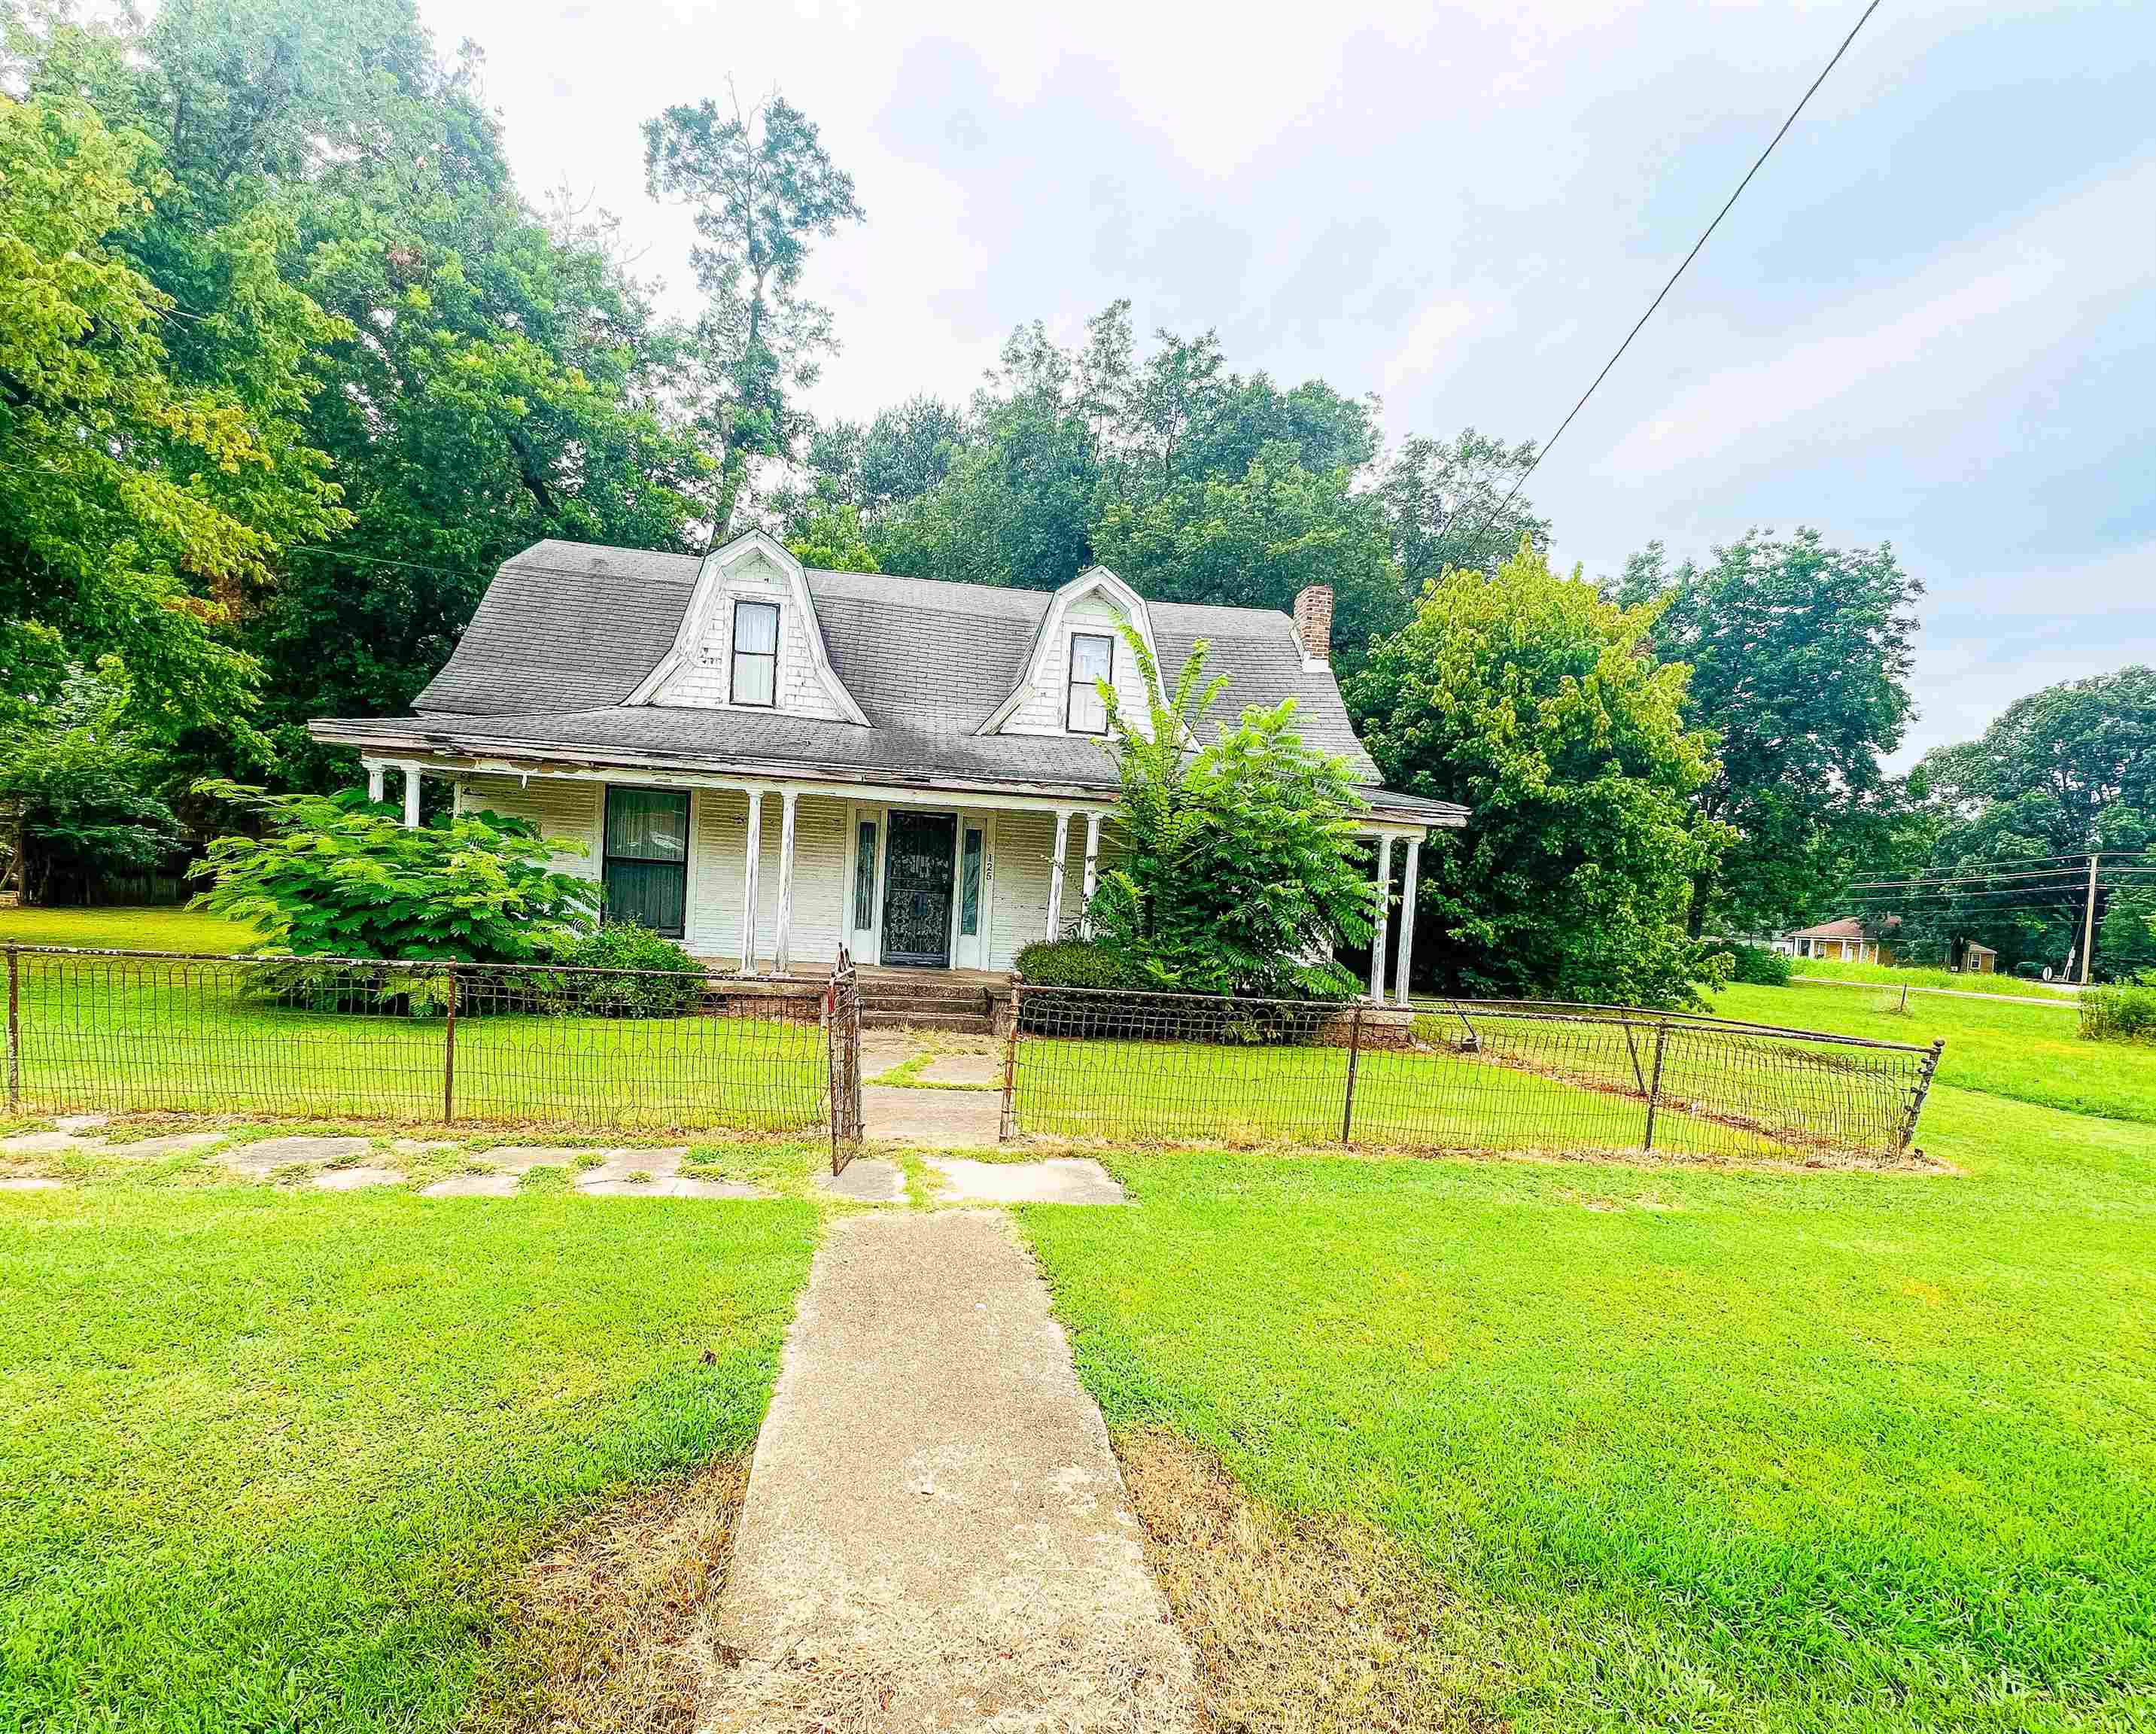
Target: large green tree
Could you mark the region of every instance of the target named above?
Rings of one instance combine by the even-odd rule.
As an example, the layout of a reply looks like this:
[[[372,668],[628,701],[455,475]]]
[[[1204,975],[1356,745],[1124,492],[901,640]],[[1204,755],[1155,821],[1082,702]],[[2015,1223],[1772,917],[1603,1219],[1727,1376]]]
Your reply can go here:
[[[274,271],[274,223],[241,223],[198,238],[198,252],[220,285],[216,299],[194,308],[145,274],[160,204],[173,193],[155,140],[133,125],[111,126],[80,95],[38,89],[25,100],[0,96],[0,661],[10,702],[56,690],[68,665],[110,654],[125,659],[140,703],[166,727],[244,733],[256,673],[223,628],[268,582],[283,552],[346,523],[318,456],[295,439],[289,417],[303,408],[311,387],[300,363],[304,342],[331,329],[319,312],[282,292]],[[250,328],[269,346],[245,378],[216,372],[174,349],[199,349]],[[8,20],[9,54],[28,76],[45,40]]]
[[[835,347],[829,310],[803,293],[803,274],[814,242],[863,217],[851,177],[832,163],[814,122],[776,94],[745,110],[736,99],[722,110],[713,100],[672,105],[644,124],[647,187],[653,196],[690,208],[700,240],[691,257],[706,302],[673,382],[693,407],[695,426],[720,461],[702,503],[711,543],[728,535],[756,459],[788,457],[808,424],[796,404],[797,394],[815,382],[822,359]]]
[[[1879,916],[1898,916],[1904,949],[1925,958],[1952,961],[1961,942],[1974,940],[1998,950],[2009,967],[2023,962],[2061,967],[2080,947],[2087,914],[2086,854],[2107,850],[2121,857],[2111,872],[2099,874],[2097,971],[2128,974],[2156,963],[2156,899],[2142,872],[2141,852],[2156,847],[2156,669],[2134,665],[2108,675],[2054,685],[2015,700],[1977,740],[1936,749],[1920,760],[1907,782],[1912,808],[1897,875],[1943,886],[1871,898]]]
[[[471,50],[444,64],[408,0],[363,0],[326,8],[306,0],[191,0],[90,24],[48,8],[11,14],[10,51],[33,101],[81,105],[149,156],[157,193],[110,243],[172,311],[161,325],[168,379],[218,408],[187,423],[196,439],[244,431],[259,458],[192,464],[137,444],[150,468],[255,531],[245,553],[171,562],[203,604],[200,634],[235,672],[208,711],[222,721],[247,716],[243,680],[253,662],[265,671],[264,716],[285,753],[283,779],[317,782],[335,776],[298,726],[308,715],[399,709],[446,657],[495,564],[529,541],[553,535],[657,547],[685,546],[715,461],[701,451],[670,392],[685,363],[680,336],[661,329],[598,223],[542,215],[517,193]],[[160,672],[126,649],[141,690],[159,690]]]
[[[1684,716],[1691,728],[1711,731],[1719,738],[1717,764],[1696,798],[1702,818],[1735,832],[1728,851],[1702,861],[1689,900],[1687,921],[1695,936],[1709,920],[1748,931],[1819,918],[1860,864],[1879,857],[1891,817],[1890,790],[1881,757],[1898,746],[1914,708],[1907,687],[1922,585],[1902,569],[1890,546],[1840,550],[1806,527],[1785,538],[1755,532],[1715,551],[1707,563],[1670,566],[1660,542],[1634,557],[1609,592],[1623,605],[1656,603],[1645,638],[1660,659],[1691,668]]]
[[[1441,832],[1424,850],[1414,973],[1445,989],[1639,1004],[1681,1003],[1701,977],[1700,949],[1686,939],[1682,921],[1694,880],[1710,870],[1726,836],[1695,804],[1715,772],[1710,735],[1685,725],[1687,670],[1639,654],[1654,623],[1653,607],[1619,608],[1580,577],[1553,574],[1543,555],[1527,543],[1494,574],[1454,570],[1427,585],[1407,626],[1378,644],[1348,690],[1368,748],[1394,789],[1467,803],[1473,818],[1465,830]]]

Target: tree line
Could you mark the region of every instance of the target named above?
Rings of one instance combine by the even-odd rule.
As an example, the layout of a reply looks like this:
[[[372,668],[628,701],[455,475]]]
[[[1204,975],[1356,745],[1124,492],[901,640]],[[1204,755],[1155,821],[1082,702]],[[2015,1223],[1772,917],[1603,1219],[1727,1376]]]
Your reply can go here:
[[[86,20],[52,0],[0,1],[0,784],[26,825],[15,871],[45,895],[161,854],[208,823],[186,792],[205,774],[308,790],[346,781],[352,767],[305,737],[310,716],[398,712],[446,658],[499,562],[544,536],[695,552],[754,522],[814,565],[1050,588],[1097,562],[1160,599],[1284,608],[1306,582],[1332,584],[1342,690],[1389,782],[1474,805],[1476,826],[1432,849],[1419,971],[1435,982],[1484,989],[1666,999],[1697,976],[1705,938],[1829,914],[1851,880],[2026,840],[2127,835],[2152,805],[2133,772],[2039,826],[2022,806],[2037,755],[1935,755],[1904,782],[1882,772],[1913,713],[1907,686],[1920,589],[1887,547],[1836,549],[1815,531],[1753,535],[1689,561],[1653,546],[1599,582],[1549,570],[1550,526],[1517,490],[1534,448],[1475,430],[1385,444],[1377,399],[1235,367],[1214,333],[1139,336],[1127,301],[1105,307],[1069,348],[1028,323],[963,402],[919,395],[861,422],[816,420],[803,403],[841,336],[808,288],[815,245],[869,214],[808,115],[782,98],[704,97],[660,109],[642,129],[648,196],[692,216],[696,311],[667,317],[608,217],[560,192],[535,204],[516,187],[472,45],[444,56],[405,0],[171,0],[150,17]]]

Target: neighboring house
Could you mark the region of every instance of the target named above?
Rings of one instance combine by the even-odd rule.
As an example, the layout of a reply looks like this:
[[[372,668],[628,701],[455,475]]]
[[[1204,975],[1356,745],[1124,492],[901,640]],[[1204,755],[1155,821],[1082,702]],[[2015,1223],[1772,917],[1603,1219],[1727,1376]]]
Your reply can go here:
[[[1868,931],[1862,921],[1852,916],[1799,930],[1789,936],[1797,957],[1892,965],[1896,960],[1892,942],[1893,931],[1899,926],[1898,917],[1889,917],[1884,924],[1884,934]]]
[[[1134,628],[1171,683],[1198,639],[1211,644],[1208,670],[1230,677],[1215,718],[1292,697],[1305,742],[1349,760],[1368,807],[1359,828],[1376,842],[1374,870],[1391,884],[1397,844],[1412,888],[1416,844],[1433,828],[1464,824],[1462,807],[1389,792],[1353,731],[1330,664],[1330,590],[1301,592],[1294,613],[1147,602],[1111,572],[1096,567],[1053,593],[805,569],[773,539],[756,531],[697,558],[547,541],[501,567],[450,660],[402,717],[316,720],[314,737],[358,750],[377,799],[388,767],[401,767],[407,823],[417,823],[421,777],[448,779],[458,805],[521,815],[590,849],[557,857],[561,870],[603,878],[610,915],[634,919],[748,973],[828,967],[843,946],[864,963],[1008,971],[1020,947],[1072,926],[1113,852],[1116,782],[1097,680],[1109,680],[1129,716],[1149,716],[1139,670],[1121,628]],[[1404,1000],[1414,901],[1405,895],[1395,988]],[[1370,969],[1372,997],[1383,998],[1384,933]]]

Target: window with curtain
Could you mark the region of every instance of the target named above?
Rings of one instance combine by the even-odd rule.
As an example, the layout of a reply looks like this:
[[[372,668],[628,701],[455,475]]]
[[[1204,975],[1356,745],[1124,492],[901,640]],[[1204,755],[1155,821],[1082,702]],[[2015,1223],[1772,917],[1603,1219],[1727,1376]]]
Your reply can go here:
[[[685,931],[690,797],[682,791],[612,787],[607,789],[603,870],[605,919],[615,922],[632,922],[670,937],[682,938]]]
[[[1112,680],[1114,639],[1110,635],[1074,633],[1071,641],[1066,727],[1070,732],[1104,736],[1107,731],[1106,707],[1096,683]]]
[[[968,827],[964,832],[960,876],[960,934],[973,936],[979,932],[980,896],[985,837],[980,829]]]
[[[874,927],[874,890],[876,875],[877,827],[874,820],[862,820],[858,824],[854,897],[854,930],[867,932]]]
[[[737,600],[734,608],[731,692],[732,703],[769,708],[775,705],[780,609],[776,603]]]

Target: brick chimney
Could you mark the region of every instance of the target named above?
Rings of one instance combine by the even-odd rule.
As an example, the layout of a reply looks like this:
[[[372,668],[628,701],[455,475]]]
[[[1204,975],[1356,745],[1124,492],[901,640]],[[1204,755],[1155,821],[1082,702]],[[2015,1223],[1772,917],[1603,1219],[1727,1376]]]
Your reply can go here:
[[[1306,586],[1295,598],[1293,611],[1294,629],[1307,662],[1329,664],[1333,595],[1331,587],[1325,584]]]

